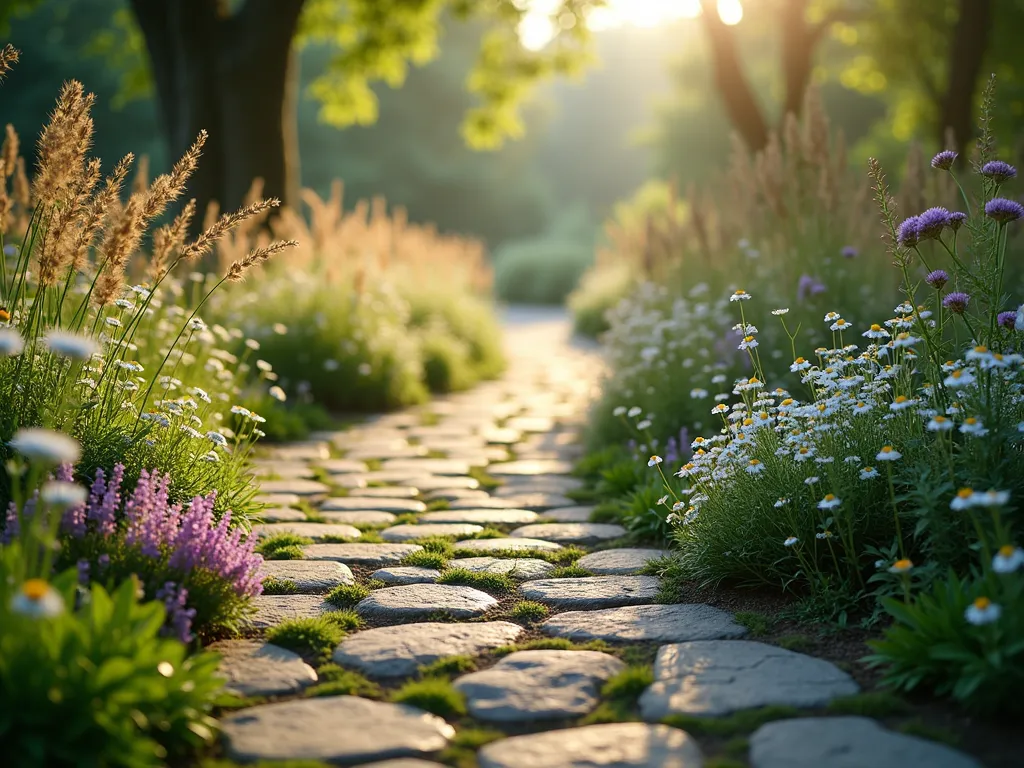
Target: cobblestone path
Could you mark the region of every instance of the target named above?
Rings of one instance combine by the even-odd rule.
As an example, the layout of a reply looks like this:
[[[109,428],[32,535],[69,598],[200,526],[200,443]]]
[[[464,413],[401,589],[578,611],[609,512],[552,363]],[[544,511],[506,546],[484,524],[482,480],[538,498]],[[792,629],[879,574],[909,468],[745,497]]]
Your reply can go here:
[[[250,638],[218,643],[230,689],[251,704],[222,715],[224,753],[236,761],[303,759],[382,768],[427,768],[441,764],[506,768],[749,765],[758,768],[968,768],[977,762],[947,747],[887,730],[867,717],[820,717],[822,705],[859,690],[848,674],[826,661],[743,638],[745,631],[728,613],[703,604],[659,604],[657,578],[641,572],[660,551],[621,545],[622,527],[589,522],[591,510],[569,497],[581,484],[569,474],[580,453],[576,438],[601,367],[595,350],[570,344],[568,321],[559,313],[516,309],[506,321],[510,369],[501,380],[404,412],[382,416],[350,429],[267,451],[257,462],[270,507],[256,535],[294,532],[313,542],[302,546],[303,559],[269,560],[264,568],[282,593],[260,596]],[[769,705],[795,706],[820,715],[779,720],[762,726],[723,763],[707,760],[722,747],[685,731],[694,718],[718,718]],[[264,633],[293,620],[336,613],[347,599],[346,634],[324,659],[305,658],[263,640]]]

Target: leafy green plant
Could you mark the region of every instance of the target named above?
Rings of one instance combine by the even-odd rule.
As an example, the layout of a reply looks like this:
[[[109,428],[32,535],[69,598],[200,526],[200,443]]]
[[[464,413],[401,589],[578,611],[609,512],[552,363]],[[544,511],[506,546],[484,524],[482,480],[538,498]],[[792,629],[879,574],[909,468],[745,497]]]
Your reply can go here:
[[[303,559],[302,547],[313,543],[312,539],[289,532],[283,532],[261,538],[256,547],[256,552],[268,560],[283,559]]]
[[[513,620],[528,623],[534,623],[540,621],[550,613],[550,609],[544,604],[534,601],[518,601],[512,608],[510,612],[510,616]]]
[[[446,677],[475,671],[477,667],[476,661],[473,657],[465,655],[458,655],[443,658],[429,664],[421,666],[418,671],[421,677]]]
[[[446,718],[458,717],[466,714],[465,697],[445,678],[429,677],[419,680],[409,681],[392,694],[391,700],[396,703],[407,704]]]
[[[359,696],[369,698],[379,698],[382,694],[380,687],[357,672],[344,669],[335,664],[325,664],[317,669],[318,683],[306,690],[306,696],[329,696],[340,695]]]
[[[263,580],[262,584],[263,594],[272,595],[278,595],[295,594],[299,591],[296,583],[290,579],[268,576]]]
[[[358,584],[347,585],[343,584],[332,589],[325,598],[327,602],[339,608],[349,608],[353,607],[363,599],[370,595],[370,589],[364,585]]]
[[[333,611],[318,617],[286,620],[268,630],[266,637],[268,642],[288,649],[316,660],[324,660],[329,658],[348,631],[358,628],[363,623],[358,615],[350,611]]]
[[[450,567],[443,571],[437,580],[437,583],[469,586],[486,591],[502,593],[511,593],[516,591],[517,585],[510,575],[486,572],[476,572],[457,567]]]

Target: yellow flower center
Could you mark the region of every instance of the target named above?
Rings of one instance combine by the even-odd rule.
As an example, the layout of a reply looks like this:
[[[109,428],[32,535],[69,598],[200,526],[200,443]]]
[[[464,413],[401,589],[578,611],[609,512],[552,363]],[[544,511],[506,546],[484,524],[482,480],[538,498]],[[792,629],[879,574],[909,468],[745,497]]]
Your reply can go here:
[[[878,324],[873,324],[869,327],[871,331],[877,332],[882,330],[881,326]]]
[[[734,295],[740,296],[741,295],[745,295],[746,291],[741,289],[734,291]]]
[[[828,502],[834,501],[836,499],[835,495],[830,493],[830,494],[825,495],[824,500]]]
[[[882,448],[881,452],[884,453],[891,453],[893,450],[892,446],[887,445]]]
[[[760,464],[759,460],[755,459],[751,459],[749,462],[750,467],[751,466],[756,466]]]
[[[905,402],[909,399],[905,396],[901,395],[895,398],[895,403],[900,404]]]
[[[798,357],[794,362],[797,364],[802,364],[806,362],[806,360],[802,357]]]
[[[984,353],[988,352],[988,350],[986,346],[981,345],[974,347],[974,351],[977,353]]]
[[[1013,545],[1003,545],[998,551],[1001,556],[1005,557],[1009,557],[1013,555],[1014,551]]]
[[[22,593],[29,599],[36,602],[46,596],[50,589],[49,585],[45,580],[39,579],[28,579],[22,586]]]
[[[934,417],[934,421],[938,423],[944,423],[949,420],[945,417],[940,415],[938,415]]]
[[[10,320],[11,315],[7,310],[0,308],[0,321],[6,322]]]
[[[984,610],[988,609],[991,604],[990,599],[986,597],[980,597],[974,600],[973,604],[976,609],[984,611]]]
[[[976,424],[977,423],[977,419],[973,417],[970,417],[965,420],[965,424],[972,426]]]
[[[804,447],[801,447],[798,452],[802,455],[806,455],[810,452],[808,448]]]
[[[965,487],[958,490],[957,496],[962,499],[966,499],[973,495],[973,489]]]
[[[840,318],[840,319],[836,321],[836,325],[843,326],[847,323],[844,319]]]
[[[909,570],[912,566],[912,561],[908,559],[900,559],[894,563],[893,567],[897,570]]]
[[[787,398],[780,403],[780,406],[787,406],[793,404],[793,399],[789,398]]]
[[[863,471],[869,473],[874,471],[874,468],[870,466],[866,467],[865,467]]]
[[[744,337],[744,342],[748,342],[748,343],[754,340],[754,337],[751,335],[749,335]]]

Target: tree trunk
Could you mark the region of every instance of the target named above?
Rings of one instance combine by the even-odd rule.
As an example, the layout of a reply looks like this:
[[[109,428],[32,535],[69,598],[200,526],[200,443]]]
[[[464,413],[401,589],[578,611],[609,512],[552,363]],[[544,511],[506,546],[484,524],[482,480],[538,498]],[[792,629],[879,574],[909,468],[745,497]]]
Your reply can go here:
[[[175,160],[189,147],[202,128],[209,134],[198,169],[189,184],[189,195],[196,198],[199,207],[198,226],[207,205],[216,200],[224,210],[238,208],[255,177],[264,179],[264,195],[279,197],[288,202],[296,200],[299,186],[295,95],[297,70],[292,52],[292,40],[304,0],[248,0],[236,14],[229,14],[226,3],[215,0],[131,0],[132,9],[146,41],[171,160]]]
[[[731,122],[749,149],[756,152],[764,148],[768,140],[768,128],[760,106],[755,97],[743,70],[732,29],[723,23],[718,15],[717,4],[714,0],[702,0],[702,22],[710,44],[715,84]]]
[[[812,67],[812,59],[818,36],[816,29],[807,24],[806,13],[807,0],[787,0],[780,13],[780,20],[782,51],[782,64],[785,87],[785,102],[781,117],[791,113],[799,117],[803,104],[805,92],[809,83]]]
[[[960,0],[958,20],[953,33],[953,40],[950,49],[948,87],[941,106],[939,141],[944,142],[947,129],[952,130],[956,149],[963,158],[967,144],[972,134],[974,97],[979,76],[989,42],[992,17],[992,0]]]

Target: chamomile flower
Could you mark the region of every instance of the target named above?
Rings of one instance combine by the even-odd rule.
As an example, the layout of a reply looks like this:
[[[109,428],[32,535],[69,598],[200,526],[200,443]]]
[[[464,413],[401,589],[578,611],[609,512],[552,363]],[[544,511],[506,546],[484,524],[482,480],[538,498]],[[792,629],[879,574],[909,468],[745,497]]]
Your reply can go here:
[[[64,612],[64,602],[59,592],[49,585],[45,580],[35,578],[26,580],[10,603],[10,607],[13,612],[32,618],[52,618]]]
[[[944,432],[952,430],[954,425],[951,419],[941,415],[935,415],[927,422],[926,426],[929,431],[938,432]]]
[[[774,504],[774,508],[781,508],[787,504],[791,501],[787,498],[780,497]]]
[[[972,603],[965,611],[965,618],[970,624],[978,626],[990,624],[998,620],[1001,615],[1001,608],[998,604],[994,603],[987,597],[982,596],[975,599]]]
[[[899,412],[912,407],[920,401],[901,395],[896,397],[889,407],[892,412]]]
[[[949,376],[945,378],[944,382],[947,387],[954,388],[966,387],[974,383],[976,379],[970,371],[963,369],[958,369],[951,372]]]
[[[786,538],[783,543],[785,547],[792,547],[799,542],[799,538],[793,536],[789,536],[791,537]]]
[[[627,409],[623,406],[619,406],[614,408],[612,412],[613,416],[618,417],[625,416]]]
[[[24,428],[17,431],[9,443],[10,447],[20,454],[31,460],[53,465],[66,464],[75,464],[81,455],[81,449],[78,442],[64,434],[42,428]]]
[[[284,390],[280,386],[276,386],[276,385],[269,388],[268,392],[269,396],[278,401],[283,402],[287,400],[287,396]]]
[[[789,308],[779,308],[771,311],[772,316],[783,316],[789,312]]]
[[[983,507],[998,507],[1005,506],[1010,501],[1010,493],[1007,491],[990,490],[983,493],[976,493],[974,499],[973,505]]]
[[[950,508],[955,511],[962,511],[971,508],[976,505],[976,497],[980,494],[976,494],[974,490],[968,487],[964,487],[959,489],[950,503]]]
[[[969,417],[959,426],[959,431],[964,434],[980,437],[988,434],[988,430],[978,418],[974,417]]]
[[[857,415],[861,415],[869,412],[873,409],[873,405],[866,403],[862,401],[858,401],[853,408],[853,413]]]
[[[642,414],[642,408],[635,406],[630,408],[627,412],[627,416],[630,418],[635,418]]]
[[[700,388],[693,388],[689,393],[691,399],[706,399],[709,394],[707,390]]]
[[[649,419],[645,419],[636,423],[636,428],[642,431],[647,429],[651,427],[652,423]]]
[[[913,568],[913,564],[911,560],[906,558],[898,560],[888,569],[890,573],[900,574],[907,573]]]
[[[657,455],[652,455],[648,462],[648,467],[653,467],[662,463],[663,462],[663,458]]]
[[[823,510],[829,510],[837,508],[841,505],[841,499],[830,493],[826,495],[823,499],[818,502],[817,507]]]
[[[885,445],[876,456],[876,461],[896,461],[902,458],[902,454],[889,445]]]
[[[668,495],[664,495],[658,499],[657,504],[657,505],[662,506],[667,506],[667,504],[669,497]]]
[[[712,408],[711,411],[712,414],[722,414],[728,412],[729,408],[724,404],[720,403]]]
[[[820,477],[816,476],[811,476],[804,479],[804,484],[810,486],[820,482]]]
[[[746,468],[746,472],[749,474],[756,475],[760,474],[766,470],[765,466],[758,459],[750,459]]]
[[[746,335],[743,339],[739,345],[738,344],[738,349],[743,350],[753,349],[759,346],[759,345],[755,337],[751,335]]]
[[[849,323],[840,317],[830,326],[830,330],[835,331],[843,331],[847,330],[851,327]]]
[[[997,552],[993,558],[992,569],[997,573],[1004,574],[1013,572],[1024,566],[1024,552],[1021,548],[1010,545],[1004,545]]]
[[[872,339],[885,339],[890,338],[890,333],[877,324],[872,324],[869,329],[862,334],[864,337]]]
[[[743,301],[748,300],[752,298],[752,296],[742,289],[738,289],[730,296],[729,301],[732,302]]]
[[[806,370],[811,367],[811,363],[802,357],[798,357],[793,362],[790,367],[791,372],[797,372],[801,371]]]
[[[862,480],[867,480],[875,478],[879,476],[878,470],[870,466],[868,466],[861,469],[858,477]]]

